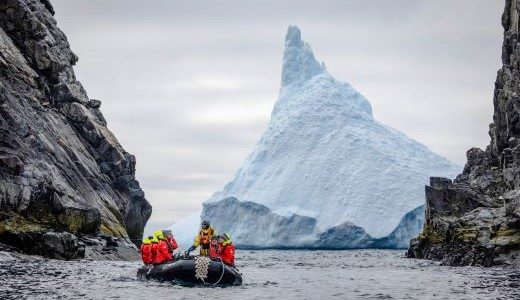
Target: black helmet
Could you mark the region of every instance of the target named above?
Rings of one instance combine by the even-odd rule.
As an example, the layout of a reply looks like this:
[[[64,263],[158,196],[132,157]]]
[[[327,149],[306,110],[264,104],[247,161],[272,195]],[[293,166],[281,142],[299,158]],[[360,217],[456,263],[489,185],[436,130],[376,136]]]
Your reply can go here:
[[[201,227],[205,229],[208,228],[209,228],[210,224],[211,223],[207,220],[203,220],[201,224]]]

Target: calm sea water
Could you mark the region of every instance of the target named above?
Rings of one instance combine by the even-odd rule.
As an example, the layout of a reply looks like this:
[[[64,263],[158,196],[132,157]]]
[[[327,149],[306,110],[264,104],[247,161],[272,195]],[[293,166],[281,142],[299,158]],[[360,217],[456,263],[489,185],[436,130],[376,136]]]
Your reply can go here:
[[[406,259],[403,251],[357,250],[353,251],[237,251],[237,265],[243,274],[244,285],[236,287],[214,287],[210,286],[186,287],[168,282],[141,281],[136,278],[136,271],[140,264],[136,262],[84,261],[65,262],[54,260],[32,259],[16,259],[5,253],[0,253],[0,299],[189,299],[205,298],[212,299],[419,299],[520,299],[520,269],[508,268],[480,268],[470,267],[454,268],[441,266],[437,263],[429,261]]]

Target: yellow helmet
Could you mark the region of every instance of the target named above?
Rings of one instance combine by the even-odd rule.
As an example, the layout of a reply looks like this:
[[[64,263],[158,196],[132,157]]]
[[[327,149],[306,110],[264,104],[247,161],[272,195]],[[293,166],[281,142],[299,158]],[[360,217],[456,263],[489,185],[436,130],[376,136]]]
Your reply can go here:
[[[145,244],[150,244],[152,242],[151,239],[152,238],[154,238],[150,236],[145,238],[144,238],[142,243]]]
[[[164,236],[162,230],[158,230],[154,232],[154,238],[156,238],[158,240],[163,240],[164,238]]]
[[[231,244],[232,243],[231,238],[231,236],[227,233],[225,233],[222,235],[221,236],[223,240],[223,245]]]

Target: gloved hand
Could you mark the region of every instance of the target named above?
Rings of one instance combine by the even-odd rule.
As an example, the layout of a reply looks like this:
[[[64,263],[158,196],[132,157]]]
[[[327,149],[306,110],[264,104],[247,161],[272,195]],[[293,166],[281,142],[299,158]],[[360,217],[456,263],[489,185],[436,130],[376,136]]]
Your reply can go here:
[[[196,246],[195,248],[192,244],[192,246],[186,250],[184,254],[185,256],[189,256],[191,251],[195,250]]]

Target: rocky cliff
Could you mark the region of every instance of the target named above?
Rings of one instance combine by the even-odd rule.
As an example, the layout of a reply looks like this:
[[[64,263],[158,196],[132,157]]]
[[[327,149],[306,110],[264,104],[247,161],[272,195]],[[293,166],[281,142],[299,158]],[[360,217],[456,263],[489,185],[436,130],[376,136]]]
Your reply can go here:
[[[449,265],[480,265],[489,266],[499,264],[520,264],[520,78],[520,55],[519,22],[520,4],[518,0],[506,0],[502,22],[504,29],[503,55],[503,66],[498,73],[495,85],[493,122],[489,131],[491,142],[485,151],[474,148],[467,151],[467,163],[463,171],[454,182],[440,178],[432,178],[430,186],[426,187],[426,219],[423,233],[416,239],[412,240],[408,253],[408,257],[440,260]]]
[[[76,80],[72,66],[79,60],[71,50],[64,34],[57,26],[52,5],[48,0],[1,0],[0,5],[0,224],[0,242],[10,249],[17,249],[24,252],[65,259],[88,257],[128,258],[135,255],[135,247],[131,242],[137,243],[141,241],[143,229],[151,213],[151,207],[134,177],[136,160],[134,156],[125,151],[110,131],[100,111],[100,101],[89,98],[80,82]]]

